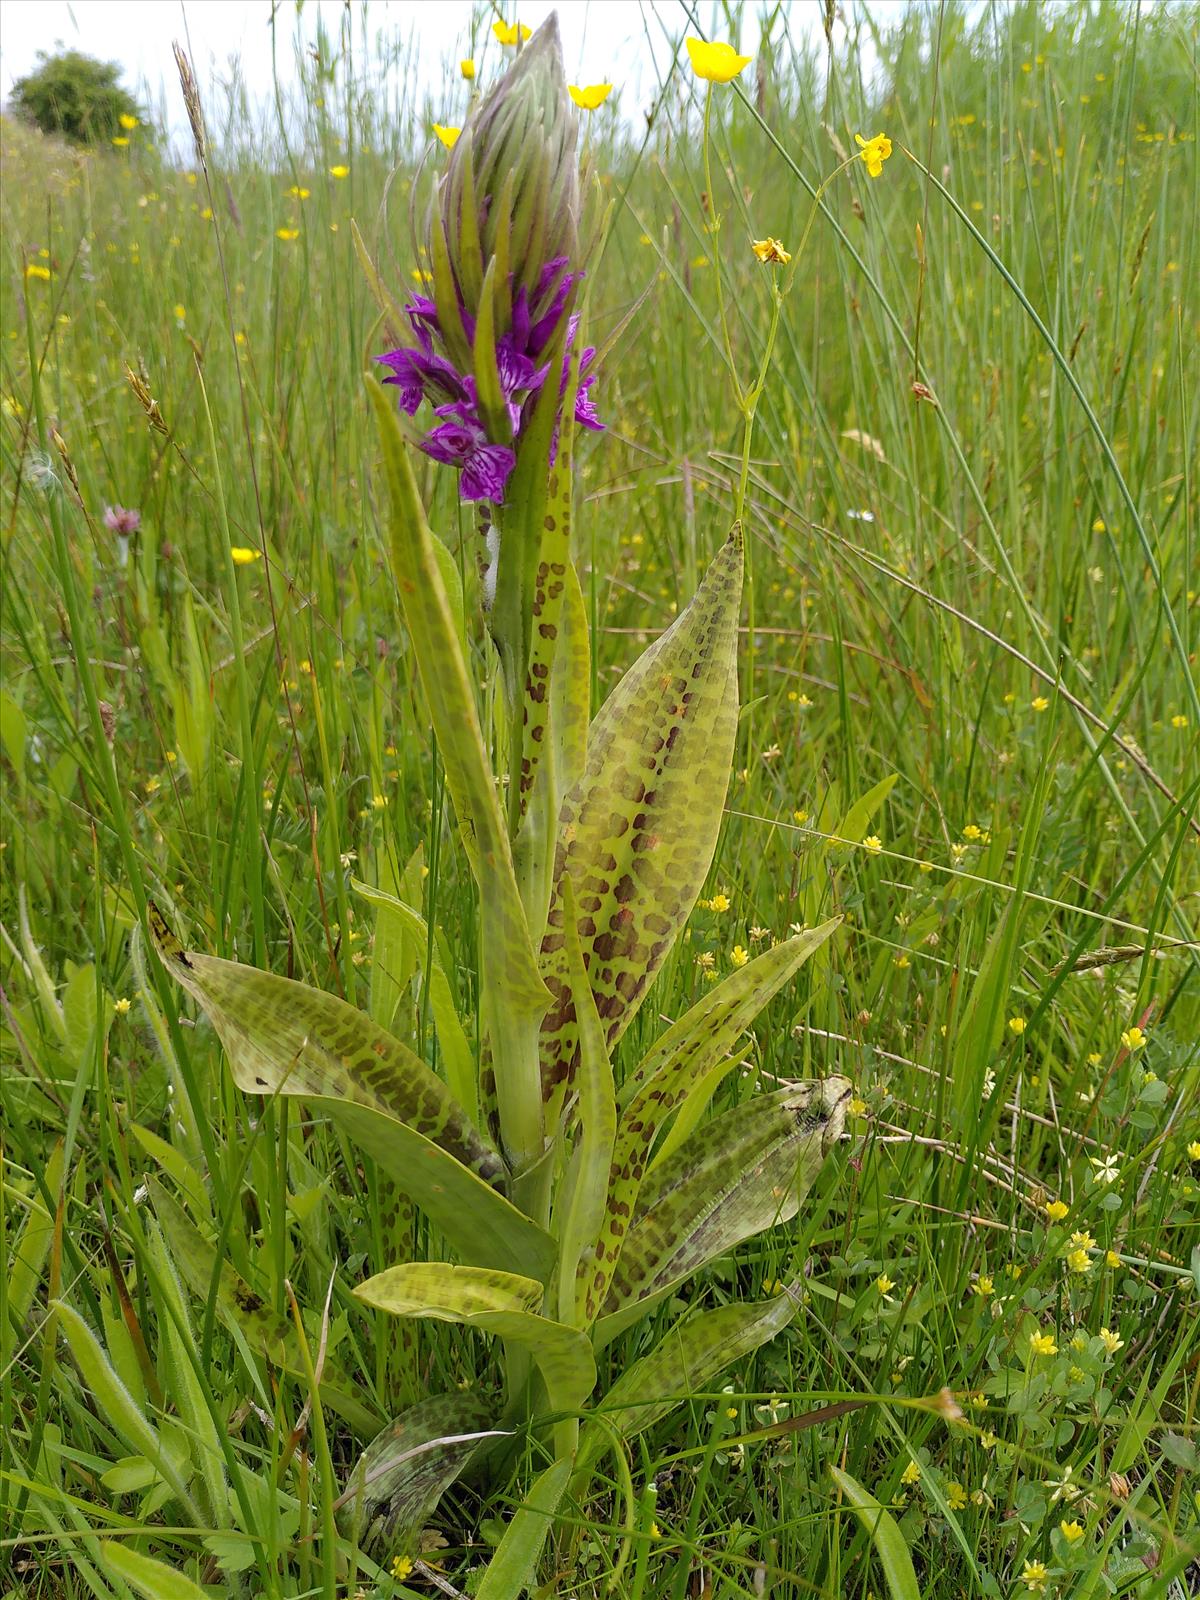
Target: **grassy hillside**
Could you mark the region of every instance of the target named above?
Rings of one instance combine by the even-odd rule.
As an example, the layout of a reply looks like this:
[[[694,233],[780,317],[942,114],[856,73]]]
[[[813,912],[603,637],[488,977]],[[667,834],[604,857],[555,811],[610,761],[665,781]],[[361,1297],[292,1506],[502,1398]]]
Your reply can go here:
[[[700,90],[681,51],[647,121],[617,93],[586,125],[612,228],[589,285],[604,431],[583,446],[577,555],[596,640],[592,708],[689,597],[730,522],[743,450],[720,319],[742,384],[754,380],[770,332],[772,278],[749,241],[774,235],[795,255],[749,458],[741,729],[722,838],[707,888],[621,1056],[788,928],[843,914],[828,955],[771,1003],[713,1115],[766,1081],[845,1073],[856,1083],[849,1136],[796,1219],[710,1271],[705,1303],[762,1295],[802,1263],[809,1300],[787,1333],[642,1438],[623,1476],[609,1457],[541,1574],[546,1596],[615,1593],[633,1600],[894,1594],[870,1516],[857,1521],[828,1471],[840,1467],[893,1512],[927,1595],[1187,1596],[1200,1584],[1200,708],[1198,11],[1026,6],[915,12],[884,36],[866,15],[818,44],[783,10],[743,79],[714,97],[711,174],[702,162]],[[303,88],[272,128],[208,94],[213,181],[130,132],[128,145],[80,155],[3,122],[2,651],[0,658],[0,1052],[0,1593],[44,1597],[143,1593],[100,1542],[158,1558],[212,1594],[467,1593],[510,1508],[459,1488],[440,1507],[412,1573],[382,1557],[339,1571],[322,1520],[368,1437],[416,1396],[495,1380],[491,1347],[459,1327],[403,1336],[350,1292],[404,1249],[386,1182],[329,1123],[237,1091],[214,1033],[156,979],[137,923],[152,897],[196,948],[288,974],[365,1005],[386,978],[353,876],[419,897],[471,1014],[479,919],[381,539],[383,482],[360,375],[382,339],[350,233],[354,218],[401,293],[423,277],[408,212],[428,181],[427,124],[462,122],[471,87],[456,79],[432,107],[407,97],[403,62],[420,38],[366,44],[359,29],[302,58]],[[346,1377],[342,1402],[309,1413],[310,1381],[261,1355],[251,1322],[218,1306],[220,1260]],[[422,464],[431,523],[459,555],[474,617],[481,543],[446,474]],[[159,1241],[154,1184],[176,1200],[206,1246],[198,1267]],[[672,1300],[603,1355],[615,1376],[681,1308]],[[471,641],[486,727],[496,732],[495,659],[479,619]],[[400,996],[411,1040],[438,1061],[428,995]],[[877,179],[854,157],[856,132],[894,141]],[[189,1519],[171,1483],[179,1480],[218,1517]],[[483,22],[477,84],[501,68]],[[141,512],[129,537],[105,525],[111,506]],[[71,1312],[101,1341],[88,1364]]]

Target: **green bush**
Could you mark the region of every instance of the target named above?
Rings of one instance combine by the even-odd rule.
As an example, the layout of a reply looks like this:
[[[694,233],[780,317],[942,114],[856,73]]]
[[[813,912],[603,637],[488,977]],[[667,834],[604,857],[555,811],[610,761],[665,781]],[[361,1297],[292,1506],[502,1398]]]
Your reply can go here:
[[[44,133],[59,134],[78,144],[98,144],[119,136],[132,125],[121,118],[141,120],[138,104],[119,81],[120,67],[115,63],[104,63],[75,50],[52,55],[39,51],[39,68],[13,85],[12,98],[13,108]]]

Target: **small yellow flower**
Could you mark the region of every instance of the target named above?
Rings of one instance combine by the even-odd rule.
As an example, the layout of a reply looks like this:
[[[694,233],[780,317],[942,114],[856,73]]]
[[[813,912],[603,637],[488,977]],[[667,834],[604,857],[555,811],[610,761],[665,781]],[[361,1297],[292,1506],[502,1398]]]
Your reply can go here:
[[[869,853],[880,853],[882,850],[882,840],[876,835],[867,835],[863,841],[863,846]]]
[[[181,303],[176,303],[173,308],[173,313],[178,322],[182,322],[186,320],[186,307]]]
[[[730,909],[731,902],[726,894],[718,891],[707,903],[707,907],[710,911],[720,914],[726,912]]]
[[[911,1485],[920,1481],[921,1473],[919,1465],[914,1461],[910,1460],[904,1469],[901,1475],[901,1482],[906,1485]]]
[[[411,1575],[414,1565],[413,1561],[407,1556],[400,1555],[393,1558],[391,1565],[392,1576],[397,1580],[402,1581]]]
[[[880,1294],[886,1298],[895,1286],[894,1282],[886,1273],[878,1276],[874,1282],[874,1286]]]
[[[349,175],[349,169],[348,165],[341,164],[329,167],[329,172],[332,177],[339,180],[344,179]]]
[[[121,997],[114,1002],[114,1013],[121,1016],[128,1014],[131,1008],[131,1001],[126,997]]]
[[[1106,531],[1106,524],[1103,518],[1098,517],[1094,519],[1092,526],[1092,532],[1097,533],[1101,533]]]
[[[1008,1020],[1008,1028],[1012,1034],[1019,1036],[1026,1030],[1026,1022],[1024,1018],[1015,1014]]]
[[[1182,714],[1176,714],[1171,717],[1171,727],[1177,730],[1187,729],[1188,725],[1188,719],[1186,715]]]
[[[114,136],[111,141],[113,146],[119,148],[124,148],[128,147],[130,142],[128,136]]]
[[[1045,711],[1049,706],[1049,700],[1044,696],[1038,695],[1032,699],[1031,704],[1032,709],[1039,714]]]
[[[951,1510],[958,1511],[964,1510],[970,1501],[964,1487],[955,1480],[946,1485],[947,1502]]]
[[[1186,1152],[1189,1160],[1195,1162],[1200,1160],[1200,1140],[1189,1142]]]
[[[1131,1054],[1143,1049],[1147,1041],[1147,1034],[1137,1025],[1123,1031],[1120,1037],[1120,1042]]]
[[[461,128],[440,125],[435,123],[433,127],[434,134],[447,149],[453,149],[461,133]]]
[[[1119,1254],[1111,1249],[1107,1249],[1105,1255],[1105,1265],[1112,1269],[1119,1268],[1122,1264]]]
[[[1071,1246],[1090,1250],[1095,1248],[1095,1241],[1092,1235],[1087,1230],[1077,1230],[1071,1234],[1070,1241]]]
[[[861,1117],[865,1115],[867,1110],[867,1104],[861,1097],[856,1095],[848,1103],[847,1110],[849,1115],[857,1117]]]
[[[249,565],[261,559],[262,555],[261,550],[254,548],[233,546],[229,552],[235,565]]]
[[[139,120],[137,117],[127,113],[121,113],[118,119],[120,127],[127,132],[131,132],[139,126]]]
[[[1087,1250],[1078,1248],[1069,1252],[1066,1257],[1067,1265],[1072,1272],[1082,1274],[1089,1271],[1092,1263]]]
[[[760,264],[774,264],[787,265],[791,260],[791,254],[785,248],[781,242],[772,236],[762,240],[752,240],[752,247],[753,252]]]
[[[792,814],[793,822],[798,825],[802,825],[808,821],[809,813],[803,809],[795,809]]]
[[[461,75],[465,80],[470,81],[474,80],[476,73],[476,66],[475,61],[471,58],[464,58],[460,60],[460,71]]]
[[[501,45],[508,46],[515,46],[520,38],[522,42],[530,37],[531,30],[527,25],[518,23],[506,24],[501,21],[496,21],[493,25],[493,33]]]
[[[1030,1342],[1030,1348],[1032,1353],[1037,1356],[1052,1356],[1058,1354],[1058,1347],[1053,1335],[1039,1333],[1032,1336]]]
[[[749,959],[749,954],[745,948],[739,944],[734,946],[730,954],[730,960],[733,967],[740,968],[746,965]]]
[[[662,1537],[662,1532],[660,1527],[656,1521],[652,1521],[650,1527],[650,1537],[656,1539]]]
[[[692,68],[697,77],[709,82],[722,84],[730,82],[739,75],[752,58],[748,56],[740,56],[728,42],[707,42],[689,36],[686,44]]]
[[[1064,1519],[1060,1521],[1059,1530],[1069,1545],[1083,1538],[1084,1534],[1084,1529],[1080,1523],[1073,1520],[1069,1521]]]
[[[569,95],[575,105],[590,112],[600,107],[608,97],[614,86],[610,83],[580,87],[576,86],[568,86]]]
[[[375,793],[372,798],[372,805],[373,809],[378,810],[386,809],[389,803],[388,797],[379,793]]]
[[[855,140],[860,148],[860,157],[866,165],[870,178],[876,178],[881,175],[883,162],[890,158],[892,151],[892,143],[885,134],[877,134],[868,140],[856,133]]]
[[[309,189],[293,184],[287,191],[288,196],[294,198],[301,200],[305,200],[310,197],[310,193]]]
[[[973,1292],[981,1298],[986,1298],[994,1293],[994,1282],[991,1276],[981,1274],[972,1286]]]
[[[1068,1215],[1070,1207],[1061,1200],[1054,1200],[1046,1204],[1044,1208],[1047,1216],[1052,1222],[1060,1221]]]
[[[276,235],[281,241],[288,242],[293,241],[299,237],[299,230],[295,228],[280,227],[276,231]]]
[[[1049,1575],[1046,1566],[1040,1561],[1025,1561],[1020,1579],[1030,1593],[1044,1593]]]
[[[47,281],[51,278],[51,269],[40,263],[29,263],[25,270],[25,278]]]
[[[1124,1342],[1116,1332],[1107,1328],[1099,1330],[1098,1336],[1104,1346],[1107,1353],[1112,1355],[1124,1347]]]

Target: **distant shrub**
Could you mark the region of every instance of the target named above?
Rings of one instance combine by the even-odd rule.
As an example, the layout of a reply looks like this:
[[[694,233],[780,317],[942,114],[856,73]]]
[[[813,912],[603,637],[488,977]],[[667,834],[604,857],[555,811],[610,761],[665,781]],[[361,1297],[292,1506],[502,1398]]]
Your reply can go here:
[[[102,62],[77,51],[65,51],[52,55],[39,51],[37,69],[14,84],[11,97],[13,110],[47,134],[59,134],[78,144],[96,144],[109,141],[136,124],[127,119],[141,120],[137,103],[119,81],[120,67],[115,63]]]

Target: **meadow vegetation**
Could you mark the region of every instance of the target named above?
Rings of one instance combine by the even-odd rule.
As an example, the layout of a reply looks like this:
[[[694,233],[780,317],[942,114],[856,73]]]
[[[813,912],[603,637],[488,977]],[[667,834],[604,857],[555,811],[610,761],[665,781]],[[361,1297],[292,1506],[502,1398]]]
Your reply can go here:
[[[606,1389],[685,1309],[768,1299],[799,1273],[804,1301],[786,1329],[572,1485],[531,1592],[651,1600],[784,1596],[1185,1596],[1200,1592],[1200,719],[1198,10],[1025,5],[914,9],[885,32],[864,8],[814,37],[779,7],[749,68],[713,97],[707,173],[685,8],[647,19],[679,45],[647,117],[617,89],[583,124],[613,225],[588,274],[603,431],[576,440],[576,558],[592,632],[591,711],[690,599],[728,531],[744,470],[746,555],[735,768],[708,883],[617,1055],[618,1075],[714,984],[792,934],[840,915],[840,927],[743,1037],[708,1118],[788,1081],[844,1074],[855,1085],[844,1134],[795,1218],[721,1258],[601,1350]],[[382,342],[351,219],[399,296],[426,280],[409,215],[428,185],[432,124],[455,125],[506,58],[485,15],[432,104],[407,89],[420,37],[381,37],[365,10],[298,57],[299,85],[261,126],[236,80],[204,87],[212,180],[139,126],[85,152],[3,121],[0,946],[0,1593],[14,1596],[471,1594],[543,1457],[530,1434],[500,1489],[470,1478],[450,1489],[412,1547],[354,1551],[333,1506],[367,1441],[425,1394],[495,1390],[501,1358],[473,1328],[386,1318],[352,1291],[403,1253],[440,1258],[438,1243],[336,1123],[237,1089],[214,1031],[162,973],[144,932],[151,899],[191,947],[301,980],[391,1019],[425,1061],[447,1071],[433,963],[473,1023],[482,919],[386,551],[388,491],[362,373]],[[497,662],[479,615],[479,537],[447,471],[418,460],[428,519],[458,559],[482,726],[504,736]],[[377,905],[356,883],[399,894],[423,914],[429,946],[396,983],[397,943],[375,938]],[[747,460],[721,323],[743,388],[774,339]],[[775,237],[795,259],[776,327],[772,267],[751,246]],[[883,132],[893,151],[873,177],[854,140]],[[735,6],[710,32],[738,40]]]

